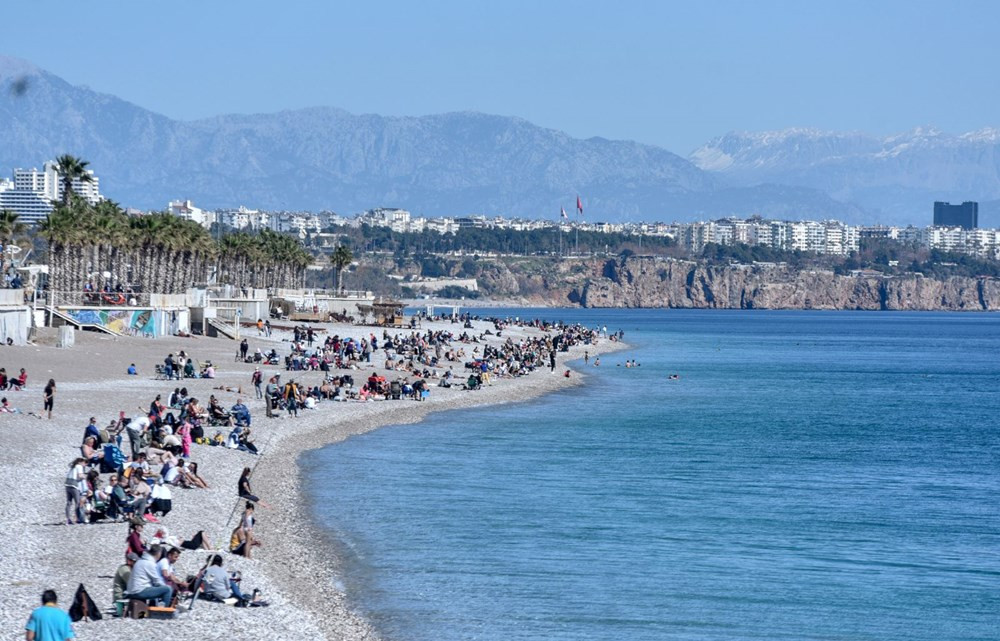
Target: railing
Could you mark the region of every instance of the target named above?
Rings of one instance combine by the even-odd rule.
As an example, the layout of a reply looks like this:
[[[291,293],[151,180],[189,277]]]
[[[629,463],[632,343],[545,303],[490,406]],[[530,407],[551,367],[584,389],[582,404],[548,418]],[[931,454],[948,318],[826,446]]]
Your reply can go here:
[[[312,298],[319,297],[342,298],[369,298],[373,296],[372,291],[360,290],[339,290],[319,288],[287,289],[277,288],[272,291],[272,295],[276,297],[287,298]]]
[[[149,307],[151,302],[149,293],[126,292],[122,293],[112,292],[108,293],[102,292],[69,292],[48,290],[40,293],[39,301],[54,307]]]

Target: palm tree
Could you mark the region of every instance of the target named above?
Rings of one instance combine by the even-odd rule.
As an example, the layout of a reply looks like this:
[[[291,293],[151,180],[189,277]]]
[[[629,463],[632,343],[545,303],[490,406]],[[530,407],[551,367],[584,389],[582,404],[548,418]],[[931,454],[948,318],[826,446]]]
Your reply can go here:
[[[60,177],[63,189],[62,198],[62,204],[69,207],[70,201],[70,196],[73,192],[73,181],[76,180],[80,182],[93,182],[93,177],[86,169],[89,164],[89,162],[68,154],[60,155],[56,160],[56,170]]]
[[[331,263],[336,270],[337,278],[337,292],[342,292],[343,288],[342,283],[342,278],[343,270],[349,266],[353,261],[354,257],[350,249],[345,244],[339,244],[330,257]]]

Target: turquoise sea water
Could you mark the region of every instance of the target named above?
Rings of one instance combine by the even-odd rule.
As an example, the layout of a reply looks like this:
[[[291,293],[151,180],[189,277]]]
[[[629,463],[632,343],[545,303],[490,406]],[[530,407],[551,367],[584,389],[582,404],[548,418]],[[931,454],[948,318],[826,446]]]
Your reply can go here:
[[[517,405],[437,413],[421,424],[390,427],[303,456],[317,520],[342,542],[346,586],[356,605],[386,637],[397,641],[747,639],[994,640],[1000,638],[1000,316],[978,314],[667,311],[518,310],[520,314],[623,328],[631,350],[604,356],[582,387]],[[640,361],[640,369],[614,367],[628,357]]]

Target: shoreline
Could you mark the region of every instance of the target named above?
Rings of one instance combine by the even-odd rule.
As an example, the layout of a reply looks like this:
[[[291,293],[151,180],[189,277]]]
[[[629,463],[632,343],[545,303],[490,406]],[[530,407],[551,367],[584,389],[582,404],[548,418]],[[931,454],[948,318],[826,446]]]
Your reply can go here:
[[[386,427],[423,422],[430,414],[461,409],[519,403],[574,386],[585,384],[587,376],[578,370],[573,370],[576,376],[567,379],[558,372],[550,375],[541,372],[514,380],[503,380],[491,388],[435,402],[409,402],[401,411],[391,406],[353,426],[342,426],[343,419],[327,426],[318,426],[301,436],[307,440],[318,439],[306,445],[283,453],[262,470],[258,467],[253,474],[258,483],[262,478],[270,487],[281,482],[280,475],[291,465],[295,466],[294,477],[285,480],[285,490],[271,504],[289,519],[289,524],[298,523],[299,530],[287,540],[278,555],[272,555],[269,548],[263,562],[268,573],[286,593],[297,594],[306,610],[337,629],[339,639],[363,639],[380,638],[378,632],[363,615],[354,609],[353,601],[345,590],[341,566],[343,561],[336,550],[342,549],[342,542],[331,532],[320,525],[313,513],[312,502],[305,488],[305,471],[301,464],[303,454],[342,442],[351,437]],[[628,343],[603,340],[599,345],[589,347],[592,354],[602,354],[627,348]],[[303,589],[298,568],[310,568],[311,587]],[[571,348],[566,360],[582,359],[584,348]],[[541,375],[553,380],[549,385],[532,385]],[[514,399],[509,395],[512,390],[524,393]],[[319,540],[324,545],[314,545]]]
[[[171,535],[185,539],[204,529],[216,549],[228,543],[232,514],[243,502],[236,496],[236,483],[243,466],[256,466],[252,481],[255,490],[271,507],[258,509],[258,534],[263,543],[251,560],[224,554],[226,568],[242,571],[244,590],[260,588],[272,607],[239,609],[199,601],[168,624],[173,641],[201,641],[231,630],[230,639],[295,638],[378,639],[378,633],[353,607],[342,583],[341,562],[331,535],[313,520],[303,481],[302,454],[381,427],[420,421],[434,411],[519,402],[587,381],[579,368],[569,380],[562,376],[566,361],[628,347],[627,343],[601,339],[597,345],[577,346],[560,355],[556,373],[539,371],[472,392],[432,387],[428,401],[323,402],[316,410],[302,410],[298,419],[268,419],[249,382],[254,365],[232,362],[238,342],[222,339],[169,337],[160,339],[122,338],[78,332],[76,346],[66,351],[41,344],[0,350],[0,364],[10,372],[26,366],[30,378],[25,392],[6,392],[13,406],[39,414],[42,388],[49,377],[57,380],[56,408],[52,421],[25,414],[0,414],[0,448],[5,454],[0,481],[8,489],[0,498],[0,550],[0,572],[8,589],[0,593],[0,619],[7,630],[21,630],[42,589],[55,588],[62,608],[68,608],[77,585],[83,583],[102,611],[110,604],[111,576],[123,559],[127,525],[108,523],[65,526],[63,481],[69,461],[78,454],[81,435],[90,415],[103,426],[121,410],[136,417],[158,393],[165,397],[175,387],[185,386],[204,403],[212,393],[227,407],[242,397],[251,409],[259,456],[222,447],[193,445],[191,459],[198,462],[210,489],[173,489],[173,511],[143,532],[147,541],[161,525]],[[218,364],[216,379],[153,380],[153,365],[181,349]],[[78,639],[127,639],[153,631],[152,622],[108,618],[74,626]],[[180,574],[195,574],[209,550],[185,551],[177,565]],[[285,372],[282,366],[261,367],[266,379],[272,372],[310,384],[321,380],[323,372]],[[252,348],[288,350],[287,337],[258,338],[252,330],[246,334]],[[380,332],[382,328],[323,323],[315,326],[346,336]],[[370,367],[346,371],[360,381],[373,369],[385,373],[377,356]],[[425,322],[422,329],[447,329],[461,334],[461,325],[444,322]],[[504,331],[504,338],[541,334],[540,330],[514,327]],[[142,375],[128,378],[124,372],[133,361]],[[217,390],[219,385],[243,388],[240,393]],[[477,334],[488,326],[475,322]],[[473,344],[454,343],[472,351]]]

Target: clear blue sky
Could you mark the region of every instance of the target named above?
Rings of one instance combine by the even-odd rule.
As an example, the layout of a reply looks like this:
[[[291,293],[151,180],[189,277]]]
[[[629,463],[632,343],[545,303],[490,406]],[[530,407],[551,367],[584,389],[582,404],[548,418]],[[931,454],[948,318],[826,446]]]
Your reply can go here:
[[[174,118],[190,119],[230,112],[263,112],[320,105],[337,106],[358,114],[413,115],[469,110],[516,116],[581,137],[623,138],[658,144],[684,156],[706,140],[731,130],[761,130],[799,126],[890,133],[928,124],[955,133],[1000,123],[998,82],[1000,2],[850,1],[746,1],[662,2],[599,1],[407,2],[202,1],[138,2],[132,0],[66,4],[20,2],[3,7],[1,53],[25,58],[71,82],[116,95]]]

